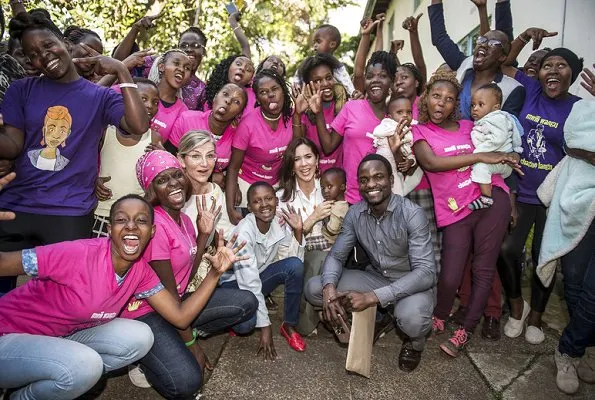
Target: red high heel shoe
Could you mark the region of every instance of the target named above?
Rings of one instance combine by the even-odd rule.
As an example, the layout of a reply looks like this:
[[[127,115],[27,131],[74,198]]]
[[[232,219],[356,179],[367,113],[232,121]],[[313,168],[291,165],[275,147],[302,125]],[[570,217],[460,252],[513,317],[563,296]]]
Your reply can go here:
[[[286,339],[290,347],[294,350],[298,352],[304,352],[306,348],[306,344],[301,336],[296,332],[295,332],[290,335],[288,333],[285,329],[283,323],[280,328],[280,332],[282,336]]]

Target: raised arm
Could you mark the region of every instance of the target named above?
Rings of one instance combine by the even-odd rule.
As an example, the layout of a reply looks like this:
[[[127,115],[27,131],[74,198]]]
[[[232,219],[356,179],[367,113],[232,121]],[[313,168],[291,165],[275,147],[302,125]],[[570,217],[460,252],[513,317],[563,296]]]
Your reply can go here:
[[[495,29],[504,32],[508,37],[510,42],[512,42],[514,38],[513,29],[513,22],[510,1],[508,0],[497,0],[495,8]]]
[[[316,122],[316,128],[323,152],[325,155],[329,155],[339,146],[343,139],[344,138],[332,129],[329,130],[325,121],[322,106],[322,99],[320,93],[320,87],[315,87],[314,83],[310,82],[308,90],[309,95],[308,98],[308,103],[311,111],[315,114]]]
[[[360,32],[361,36],[354,63],[354,71],[353,82],[356,90],[362,93],[365,93],[365,66],[366,60],[370,46],[370,35],[372,31],[379,22],[380,21],[372,21],[372,19],[368,17],[363,19],[360,24],[361,26]]]
[[[470,0],[477,6],[480,22],[480,35],[484,35],[486,33],[490,30],[490,26],[489,21],[487,9],[487,0]]]
[[[516,63],[518,55],[529,41],[533,40],[533,51],[537,50],[540,46],[543,39],[547,37],[552,37],[557,35],[557,32],[549,32],[544,29],[533,27],[526,30],[511,42],[511,49],[506,60],[501,67],[503,73],[514,78],[517,69],[512,66]]]
[[[416,17],[411,16],[405,19],[402,25],[403,28],[409,31],[410,42],[412,55],[414,63],[420,72],[422,76],[424,83],[427,82],[427,69],[423,55],[423,51],[419,37],[418,28],[419,21],[423,14],[422,12]]]
[[[446,30],[444,18],[444,14],[442,0],[432,0],[432,4],[428,8],[430,22],[432,43],[437,49],[445,61],[452,70],[456,71],[460,66],[466,57],[464,53],[460,51],[458,45],[451,39]]]
[[[376,25],[376,31],[375,40],[376,38],[375,47],[375,51],[379,51],[383,50],[383,38],[384,40],[383,32],[384,20],[385,22],[386,15],[385,13],[381,13],[376,15],[376,20],[380,22]]]
[[[251,59],[251,51],[249,42],[247,38],[244,33],[239,21],[240,14],[237,11],[229,15],[228,20],[235,36],[240,45],[242,50],[242,54]]]
[[[154,21],[160,17],[161,13],[154,16],[146,16],[135,22],[132,26],[127,34],[114,50],[112,57],[118,60],[123,61],[132,54],[133,47],[137,37],[140,32],[145,31],[155,26]]]

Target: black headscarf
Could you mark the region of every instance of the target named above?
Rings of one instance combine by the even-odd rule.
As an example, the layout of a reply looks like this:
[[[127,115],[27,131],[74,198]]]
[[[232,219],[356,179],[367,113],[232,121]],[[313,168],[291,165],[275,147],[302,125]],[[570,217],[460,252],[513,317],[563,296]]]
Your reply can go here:
[[[579,58],[575,53],[568,49],[564,48],[557,48],[548,52],[542,59],[540,68],[542,67],[547,59],[554,56],[558,56],[563,58],[569,65],[572,71],[571,84],[575,82],[583,68],[583,58]]]

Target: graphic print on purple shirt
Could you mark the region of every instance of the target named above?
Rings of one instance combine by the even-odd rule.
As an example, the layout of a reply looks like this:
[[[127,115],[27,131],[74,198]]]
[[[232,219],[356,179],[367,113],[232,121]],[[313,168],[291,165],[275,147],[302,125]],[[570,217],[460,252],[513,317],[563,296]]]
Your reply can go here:
[[[109,125],[119,126],[124,113],[122,96],[110,89],[96,85],[82,78],[70,83],[59,83],[40,76],[16,81],[8,88],[0,111],[4,119],[4,124],[12,126],[24,132],[24,142],[23,151],[15,161],[15,171],[18,177],[0,193],[0,209],[47,215],[82,216],[91,212],[98,202],[94,194],[95,182],[98,172],[98,148],[105,128]]]
[[[564,124],[573,106],[580,98],[570,94],[562,99],[550,99],[543,94],[540,82],[528,77],[523,72],[518,71],[514,78],[525,86],[526,97],[523,107],[519,116],[519,120],[524,130],[524,134],[522,138],[523,153],[520,162],[524,176],[519,176],[517,200],[523,203],[536,204],[542,204],[535,192],[547,175],[560,161],[565,156],[564,147]]]

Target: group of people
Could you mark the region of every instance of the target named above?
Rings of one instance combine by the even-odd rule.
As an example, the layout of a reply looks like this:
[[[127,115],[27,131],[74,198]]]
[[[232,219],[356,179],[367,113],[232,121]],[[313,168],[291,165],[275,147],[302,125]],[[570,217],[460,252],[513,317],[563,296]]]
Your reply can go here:
[[[92,388],[103,373],[127,366],[132,383],[140,387],[152,387],[167,399],[191,399],[201,388],[205,369],[213,368],[200,346],[200,340],[214,334],[247,335],[259,330],[258,354],[271,361],[277,357],[269,315],[279,308],[270,294],[282,284],[284,296],[280,334],[294,351],[307,352],[307,338],[325,326],[343,343],[349,342],[350,313],[378,306],[374,340],[394,328],[403,340],[397,366],[408,373],[419,366],[426,341],[435,337],[444,353],[456,358],[472,338],[483,316],[482,337],[499,341],[503,303],[511,310],[502,332],[537,345],[545,340],[542,319],[560,262],[570,320],[554,352],[558,387],[565,393],[577,392],[580,381],[595,383],[595,229],[592,222],[595,215],[595,101],[569,94],[569,87],[582,75],[582,85],[595,97],[595,75],[570,48],[539,49],[542,40],[555,34],[533,27],[513,37],[510,0],[497,0],[495,12],[496,30],[489,30],[486,0],[472,0],[480,12],[481,30],[471,57],[462,53],[446,32],[442,0],[433,0],[428,9],[432,41],[446,62],[428,77],[417,29],[420,16],[407,18],[402,25],[409,32],[414,63],[398,62],[399,42],[382,51],[383,14],[361,20],[361,36],[352,77],[334,56],[342,37],[334,25],[321,25],[312,34],[313,54],[300,62],[295,77],[289,78],[282,58],[272,54],[255,66],[236,12],[229,16],[229,24],[243,51],[218,62],[206,83],[197,77],[209,39],[197,26],[185,30],[171,49],[159,54],[139,49],[135,38],[159,22],[156,16],[138,20],[108,58],[99,35],[84,27],[58,28],[45,9],[26,10],[20,0],[12,0],[7,53],[0,55],[0,114],[0,302],[0,385],[13,399],[76,398]],[[529,251],[534,267],[530,304],[521,295],[522,257]],[[536,50],[521,68],[517,55],[531,40]],[[373,31],[377,31],[376,50],[369,54]],[[18,274],[33,278],[16,288]]]

